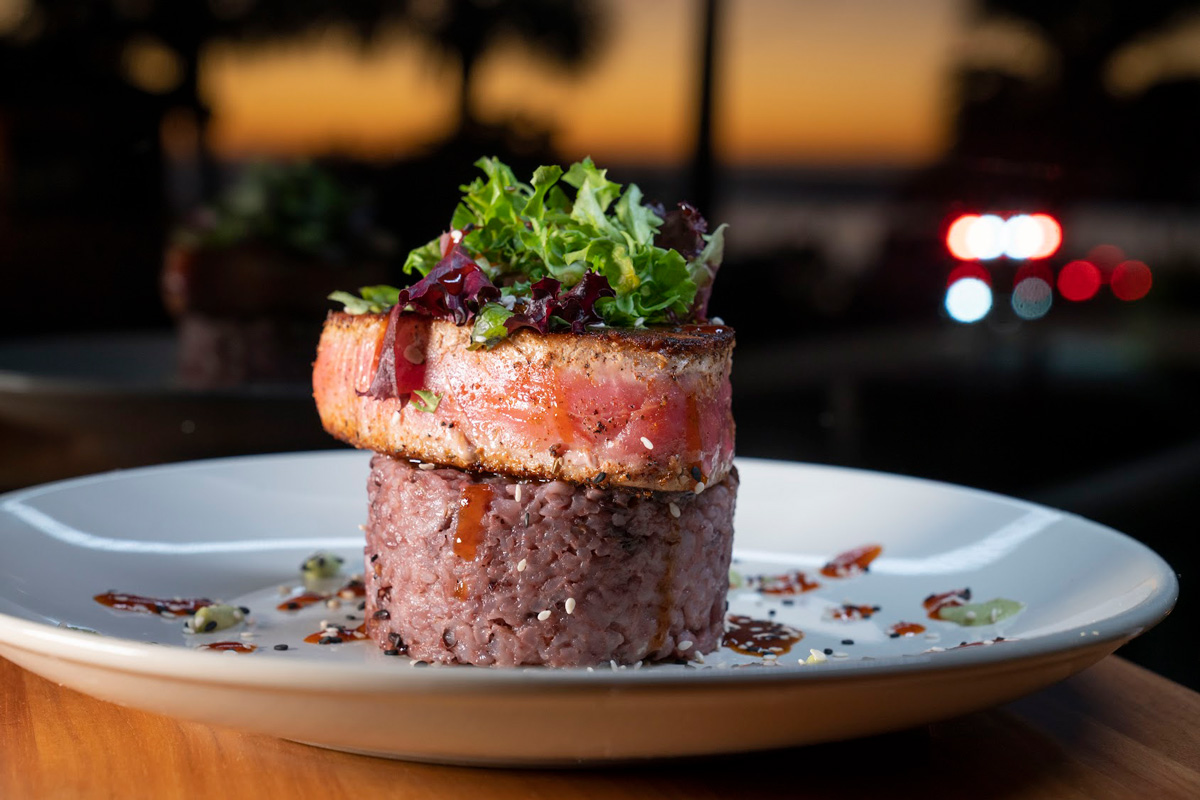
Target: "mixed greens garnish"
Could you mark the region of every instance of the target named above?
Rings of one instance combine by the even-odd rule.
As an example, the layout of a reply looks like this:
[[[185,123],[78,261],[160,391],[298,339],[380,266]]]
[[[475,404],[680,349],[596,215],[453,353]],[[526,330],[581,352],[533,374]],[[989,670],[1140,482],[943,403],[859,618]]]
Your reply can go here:
[[[403,311],[450,319],[460,325],[473,321],[472,346],[491,347],[519,328],[581,331],[590,326],[634,327],[705,320],[712,283],[723,256],[724,224],[709,235],[704,217],[686,203],[669,212],[644,202],[641,190],[633,183],[623,189],[588,159],[572,164],[566,172],[556,165],[537,168],[528,184],[520,182],[509,167],[492,157],[476,162],[485,175],[462,188],[464,194],[451,219],[451,231],[408,253],[404,272],[423,276],[407,290],[386,286],[363,287],[358,296],[338,291],[329,297],[343,303],[349,313],[381,313],[398,304]]]

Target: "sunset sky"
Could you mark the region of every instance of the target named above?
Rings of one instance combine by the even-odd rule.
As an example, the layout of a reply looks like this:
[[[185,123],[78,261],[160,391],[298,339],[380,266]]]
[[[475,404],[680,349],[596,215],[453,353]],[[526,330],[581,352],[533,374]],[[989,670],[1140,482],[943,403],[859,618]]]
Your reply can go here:
[[[719,156],[731,163],[916,164],[936,156],[947,136],[949,76],[966,9],[963,0],[849,0],[833,4],[816,0],[728,0],[720,33],[717,142]],[[268,46],[215,45],[205,57],[203,90],[213,110],[215,148],[223,155],[308,155],[332,151],[377,158],[405,154],[446,134],[453,124],[457,74],[421,42],[397,30],[366,51],[334,30],[301,41]],[[607,35],[597,57],[576,76],[542,64],[517,44],[495,49],[485,57],[475,95],[485,120],[524,116],[550,123],[557,130],[559,147],[569,156],[588,154],[605,161],[672,163],[685,158],[691,145],[699,61],[699,4],[688,0],[615,0],[607,5]]]

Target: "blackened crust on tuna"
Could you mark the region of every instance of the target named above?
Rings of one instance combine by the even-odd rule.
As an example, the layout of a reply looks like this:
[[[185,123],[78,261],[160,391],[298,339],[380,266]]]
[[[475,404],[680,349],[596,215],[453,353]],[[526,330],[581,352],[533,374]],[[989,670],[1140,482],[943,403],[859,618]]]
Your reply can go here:
[[[371,467],[365,565],[369,633],[383,650],[402,640],[412,658],[434,662],[500,666],[539,665],[562,667],[686,658],[716,649],[721,639],[731,551],[737,472],[701,493],[647,493],[557,482],[522,483],[496,476],[481,478],[453,469],[421,470],[409,461],[376,454]],[[472,493],[487,500],[477,523],[464,530],[472,515],[462,503]],[[474,542],[474,553],[467,558],[464,537]],[[387,619],[373,619],[378,611],[388,611]]]

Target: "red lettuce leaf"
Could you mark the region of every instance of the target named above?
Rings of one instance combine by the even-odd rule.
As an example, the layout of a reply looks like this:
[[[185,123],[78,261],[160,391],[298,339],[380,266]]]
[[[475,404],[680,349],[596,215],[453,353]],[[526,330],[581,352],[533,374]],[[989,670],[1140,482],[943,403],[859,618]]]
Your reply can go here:
[[[680,202],[677,208],[665,213],[661,207],[653,209],[664,221],[655,239],[655,245],[661,247],[675,250],[690,261],[700,255],[706,245],[703,236],[708,230],[708,223],[698,210],[689,203]]]
[[[518,308],[504,324],[509,333],[528,327],[543,333],[548,333],[555,318],[565,321],[575,333],[582,333],[588,325],[602,322],[602,318],[594,306],[601,297],[615,297],[615,292],[604,277],[596,272],[588,271],[577,284],[565,292],[561,292],[561,282],[552,278],[543,278],[531,286],[531,300],[525,303],[524,308]]]
[[[439,262],[420,281],[399,292],[397,307],[431,317],[452,319],[456,325],[465,325],[485,303],[499,299],[500,292],[460,244],[454,243]]]

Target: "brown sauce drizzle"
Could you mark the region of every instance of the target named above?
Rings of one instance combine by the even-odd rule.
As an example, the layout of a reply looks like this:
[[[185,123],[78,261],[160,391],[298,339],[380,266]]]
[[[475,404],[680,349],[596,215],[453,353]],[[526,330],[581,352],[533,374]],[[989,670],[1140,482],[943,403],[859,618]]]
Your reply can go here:
[[[842,621],[852,621],[870,619],[874,614],[880,610],[880,606],[874,605],[856,605],[847,603],[840,606],[835,607],[830,610],[829,614],[832,619]]]
[[[695,454],[698,458],[702,453],[702,447],[700,427],[700,415],[695,394],[688,392],[685,398],[685,440],[688,456]],[[702,465],[700,468],[702,473]]]
[[[351,579],[335,593],[336,596],[345,599],[365,597],[366,593],[365,583],[361,580],[355,579]]]
[[[929,619],[940,620],[940,610],[945,607],[951,607],[963,605],[971,600],[971,589],[965,588],[950,591],[939,594],[931,594],[922,602]]]
[[[821,584],[811,579],[802,571],[795,571],[777,575],[765,575],[760,577],[755,581],[757,590],[763,594],[776,595],[791,595],[800,594],[817,589]]]
[[[276,607],[278,611],[295,611],[327,600],[329,596],[310,591],[307,591],[299,595],[287,599]]]
[[[213,605],[213,601],[207,599],[157,598],[112,591],[94,596],[96,602],[116,610],[172,616],[191,616],[200,608]]]
[[[727,628],[722,640],[722,645],[742,654],[751,656],[782,655],[787,653],[791,647],[803,639],[804,634],[797,629],[772,621],[759,620],[739,615],[730,615],[727,619]]]
[[[671,538],[667,542],[669,547],[666,554],[666,562],[663,574],[656,586],[660,604],[657,615],[655,635],[650,644],[651,653],[658,650],[664,645],[670,627],[672,611],[676,604],[673,590],[673,584],[678,546],[681,540],[678,521],[672,523]]]
[[[258,649],[256,645],[235,641],[222,641],[201,645],[198,649],[224,652],[247,653],[253,652]]]
[[[882,551],[882,546],[875,544],[869,544],[849,550],[840,554],[822,567],[821,573],[827,577],[834,578],[845,578],[854,576],[868,571],[869,566]]]
[[[466,560],[473,560],[476,556],[478,547],[484,533],[483,520],[493,496],[490,484],[469,484],[463,488],[460,496],[458,516],[453,544],[453,550],[456,555]]]
[[[457,599],[464,602],[469,596],[469,590],[465,582],[460,579],[457,583],[453,595]]]
[[[893,638],[907,637],[922,633],[926,631],[926,627],[919,623],[912,623],[900,621],[894,624],[887,631],[889,636]]]
[[[310,644],[327,644],[344,643],[348,641],[363,640],[367,638],[365,622],[352,629],[341,626],[332,626],[328,629],[322,629],[305,637],[303,641]],[[327,633],[329,629],[336,629],[336,633]]]

